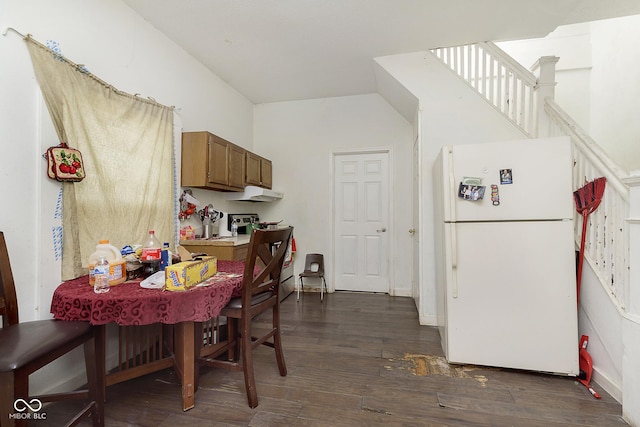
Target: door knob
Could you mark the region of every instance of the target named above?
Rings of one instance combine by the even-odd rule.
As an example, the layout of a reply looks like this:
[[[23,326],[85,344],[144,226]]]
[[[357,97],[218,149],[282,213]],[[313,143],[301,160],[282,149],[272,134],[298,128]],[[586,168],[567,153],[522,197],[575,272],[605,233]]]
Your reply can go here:
[[[383,227],[382,229],[377,229],[376,231],[380,233],[381,232],[386,232],[386,228]]]
[[[415,234],[416,231],[415,228],[412,228],[407,231],[412,235]]]

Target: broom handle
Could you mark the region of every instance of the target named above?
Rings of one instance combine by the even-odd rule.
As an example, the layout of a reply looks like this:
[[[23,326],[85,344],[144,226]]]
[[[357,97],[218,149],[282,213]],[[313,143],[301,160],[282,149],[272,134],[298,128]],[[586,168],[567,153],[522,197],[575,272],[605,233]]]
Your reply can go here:
[[[586,233],[588,222],[589,211],[585,210],[582,214],[583,219],[581,240],[579,260],[578,260],[577,283],[577,303],[579,307],[582,272],[584,260],[584,254],[586,237]]]

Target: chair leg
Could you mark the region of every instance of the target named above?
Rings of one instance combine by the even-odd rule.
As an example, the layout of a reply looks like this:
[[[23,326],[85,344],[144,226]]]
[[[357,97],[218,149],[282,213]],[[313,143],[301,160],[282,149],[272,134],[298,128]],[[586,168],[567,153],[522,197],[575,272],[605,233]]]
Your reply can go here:
[[[9,423],[14,420],[9,419],[9,414],[15,413],[13,406],[15,400],[14,389],[14,382],[15,380],[13,371],[0,373],[0,425],[4,426],[5,422]]]
[[[327,289],[326,285],[326,282],[324,276],[320,276],[322,280],[321,287],[321,302],[323,301],[324,297],[324,291],[325,293]]]
[[[243,317],[242,321],[240,341],[241,339],[241,354],[244,378],[245,385],[249,407],[254,408],[258,406],[258,399],[255,381],[252,356],[252,348],[251,325],[250,327],[251,319],[244,319]]]
[[[9,412],[7,418],[9,413],[16,413],[13,406],[16,399],[22,398],[29,401],[29,373],[24,370],[15,370],[9,373],[4,373],[0,374],[0,379],[4,389],[5,385],[12,388],[9,392],[7,397],[2,397],[6,399],[9,406]],[[28,427],[28,420],[24,418],[20,418],[18,419],[9,419],[7,426],[24,427]],[[5,424],[1,424],[4,420],[0,420],[0,425],[0,426],[5,427]]]
[[[89,341],[84,343],[84,350],[86,373],[88,385],[89,398],[94,404],[92,411],[91,409],[93,426],[98,427],[104,426],[104,408],[105,396],[104,392],[105,388],[105,380],[104,369],[101,365],[101,363],[97,358],[97,351],[100,347],[97,334],[94,331],[94,337]]]
[[[227,355],[228,361],[237,361],[240,349],[240,344],[238,334],[237,325],[238,319],[234,318],[227,317],[227,340],[229,341],[229,345]]]
[[[194,392],[198,391],[199,385],[200,369],[201,365],[199,361],[201,356],[204,339],[203,322],[194,322],[194,352],[195,358],[194,362],[195,366],[194,370],[195,374],[194,379]]]
[[[298,287],[297,294],[297,300],[301,299],[300,298],[300,293],[302,288],[303,290],[303,280],[301,276],[300,278],[300,286]]]
[[[287,376],[287,370],[284,355],[281,338],[280,319],[280,308],[278,303],[273,308],[273,313],[272,324],[275,331],[273,338],[274,343],[274,347],[277,363],[279,370],[281,376]]]

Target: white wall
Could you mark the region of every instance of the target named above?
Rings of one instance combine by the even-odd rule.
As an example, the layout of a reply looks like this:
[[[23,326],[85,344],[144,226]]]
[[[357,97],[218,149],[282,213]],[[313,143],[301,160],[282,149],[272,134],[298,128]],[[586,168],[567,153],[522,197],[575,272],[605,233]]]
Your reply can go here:
[[[422,274],[420,286],[420,295],[416,296],[421,324],[436,325],[436,287],[434,235],[432,169],[434,160],[442,147],[448,145],[477,143],[506,140],[521,139],[525,137],[522,133],[497,113],[487,102],[474,92],[460,79],[428,52],[417,52],[406,54],[376,58],[376,62],[418,98],[420,107],[420,133],[419,137],[421,153],[420,163],[421,167],[420,176],[422,193],[418,197],[421,207],[422,215],[417,225],[421,251]]]
[[[637,70],[640,65],[640,47],[637,42],[640,37],[640,15],[630,16],[559,27],[545,38],[499,43],[498,45],[526,67],[530,67],[539,57],[553,55],[560,57],[557,67],[556,101],[623,169],[630,171],[640,169],[640,123],[637,119],[637,100],[640,96],[640,81],[637,77]]]
[[[294,231],[298,253],[298,260],[295,265],[296,274],[302,271],[305,253],[319,252],[324,254],[328,278],[332,277],[333,267],[330,256],[333,252],[332,243],[332,152],[369,148],[390,148],[392,152],[391,224],[389,231],[393,254],[391,283],[392,295],[411,296],[411,240],[408,232],[411,222],[411,193],[412,177],[411,172],[412,126],[378,94],[265,104],[255,106],[254,149],[273,161],[274,187],[285,194],[285,198],[275,203],[259,205],[261,217],[271,220],[284,220],[295,227]],[[327,283],[330,289],[334,287],[330,278]]]
[[[594,65],[591,75],[591,94],[592,92],[590,134],[611,156],[619,164],[628,171],[640,169],[640,122],[638,118],[638,99],[640,99],[640,80],[637,75],[640,64],[640,15],[594,22],[591,25],[592,56]]]
[[[197,62],[137,15],[119,0],[88,1],[78,0],[63,0],[52,2],[45,0],[0,0],[0,29],[12,27],[24,34],[30,34],[44,45],[49,40],[55,41],[65,56],[75,63],[83,64],[95,75],[119,89],[134,94],[152,97],[163,104],[177,107],[185,130],[209,130],[251,150],[253,142],[253,105],[236,91]],[[4,201],[0,213],[0,230],[4,231],[9,249],[19,300],[21,321],[49,317],[50,296],[60,281],[60,261],[55,251],[52,228],[61,223],[56,211],[60,185],[46,178],[45,163],[41,156],[48,146],[59,144],[42,103],[25,42],[15,32],[9,31],[0,40],[0,95],[0,142],[4,159],[0,171],[0,199]],[[54,385],[45,376],[35,385],[46,388]],[[79,362],[70,361],[66,369],[72,372]]]

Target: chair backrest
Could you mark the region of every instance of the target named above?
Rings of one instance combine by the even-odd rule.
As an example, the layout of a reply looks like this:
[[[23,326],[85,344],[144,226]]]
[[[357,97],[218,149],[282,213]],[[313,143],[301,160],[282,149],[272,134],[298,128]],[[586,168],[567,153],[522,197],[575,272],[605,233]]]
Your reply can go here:
[[[252,231],[247,256],[245,262],[242,296],[243,304],[243,308],[249,308],[252,297],[260,293],[269,292],[277,296],[279,291],[280,278],[285,256],[292,233],[293,227],[273,230],[256,229]],[[258,273],[254,272],[257,265],[260,269]]]
[[[324,265],[323,254],[316,253],[306,254],[305,260],[305,264],[304,271],[306,272],[315,273],[319,275],[324,275]]]
[[[10,264],[7,246],[4,236],[4,232],[0,231],[0,314],[2,317],[2,327],[19,323],[17,300],[14,281]]]

